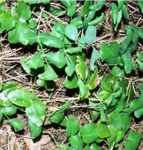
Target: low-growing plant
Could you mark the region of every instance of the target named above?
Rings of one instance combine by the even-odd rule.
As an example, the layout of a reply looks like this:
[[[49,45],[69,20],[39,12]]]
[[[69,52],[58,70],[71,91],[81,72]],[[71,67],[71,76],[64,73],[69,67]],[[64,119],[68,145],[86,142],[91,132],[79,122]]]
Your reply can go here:
[[[143,70],[143,53],[140,51],[139,44],[143,37],[143,28],[137,26],[129,22],[128,2],[124,0],[119,0],[107,3],[105,0],[93,1],[86,0],[80,3],[75,0],[60,0],[60,7],[53,7],[50,0],[19,0],[13,6],[7,7],[5,2],[0,0],[0,34],[7,34],[7,39],[10,45],[17,45],[33,48],[37,47],[35,52],[30,56],[23,56],[20,61],[21,66],[26,74],[34,78],[35,84],[39,89],[50,91],[55,83],[62,78],[65,80],[60,84],[63,84],[66,90],[70,90],[75,91],[75,95],[78,103],[86,103],[86,111],[90,117],[90,121],[82,124],[80,119],[68,113],[74,104],[70,101],[65,99],[65,103],[50,114],[46,115],[46,107],[40,99],[32,92],[13,82],[8,82],[0,84],[0,120],[1,124],[10,124],[15,132],[23,131],[27,125],[34,140],[41,135],[44,127],[44,121],[46,117],[50,125],[55,125],[65,129],[67,140],[64,144],[58,144],[59,150],[102,150],[103,143],[110,150],[117,149],[122,142],[124,150],[136,150],[143,136],[137,131],[130,128],[135,119],[140,119],[143,115],[143,86],[136,86],[136,81],[130,80],[134,77],[138,79]],[[124,23],[125,29],[123,37],[116,40],[99,42],[99,37],[101,30],[105,24],[104,23],[107,16],[106,11],[111,11],[112,25],[110,26],[114,29],[112,34],[118,34],[121,24]],[[47,9],[42,11],[40,15],[46,19],[51,16],[55,19],[50,26],[50,30],[43,31],[38,29],[39,25],[34,15],[38,13],[36,8],[41,5]],[[64,14],[67,21],[63,21],[57,17]],[[138,0],[138,5],[141,12],[143,7],[142,2]],[[81,6],[77,13],[77,5]],[[140,91],[136,95],[136,87]],[[19,114],[25,117],[19,117]]]

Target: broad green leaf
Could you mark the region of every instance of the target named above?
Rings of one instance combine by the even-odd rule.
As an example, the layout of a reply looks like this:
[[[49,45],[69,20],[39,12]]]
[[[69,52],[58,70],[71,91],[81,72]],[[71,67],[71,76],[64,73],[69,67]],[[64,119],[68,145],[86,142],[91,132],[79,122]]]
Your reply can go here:
[[[53,113],[52,114],[49,119],[50,122],[52,123],[59,124],[63,121],[65,116],[64,117],[64,112],[62,112],[58,110],[59,111],[57,111]]]
[[[68,88],[69,89],[74,89],[78,87],[77,82],[77,78],[75,76],[68,78],[67,76],[64,82],[64,87]]]
[[[7,31],[13,28],[14,26],[15,28],[16,20],[14,17],[15,16],[12,16],[10,12],[7,10],[7,12],[0,13],[0,31],[3,31],[1,32],[6,31]]]
[[[41,32],[43,33],[39,33],[38,38],[37,40],[39,44],[42,44],[48,47],[59,48],[64,48],[64,43],[61,39],[56,37],[57,36],[51,35],[49,34],[51,33],[45,32]]]
[[[16,7],[16,11],[19,17],[19,19],[21,22],[25,22],[27,20],[31,18],[31,14],[32,14],[30,7],[30,6],[25,3],[21,2],[19,2]]]
[[[115,32],[117,29],[119,24],[120,24],[122,17],[122,10],[118,11],[117,22],[116,20]]]
[[[2,83],[2,89],[1,90],[5,91],[6,90],[13,89],[11,90],[18,88],[19,88],[19,86],[16,82],[12,81],[9,81],[5,83]]]
[[[35,124],[29,120],[28,122],[28,126],[30,130],[31,138],[34,139],[35,139],[40,136],[42,131],[42,127],[40,125],[40,127]]]
[[[124,113],[112,112],[109,117],[109,124],[113,127],[117,129],[122,130],[124,132],[126,132],[129,128],[131,123],[131,119],[129,115],[126,113]]]
[[[36,98],[35,97],[33,94],[26,90],[22,89],[17,89],[15,90],[14,90],[9,93],[8,94],[7,96],[10,101],[11,102],[16,105],[22,107],[28,107],[32,105],[32,100]]]
[[[127,74],[130,74],[133,69],[133,66],[131,54],[128,52],[126,52],[126,53],[122,55],[123,62],[124,66],[124,69]]]
[[[68,48],[64,51],[70,54],[77,54],[81,52],[82,52],[82,48],[80,47],[70,47],[72,48]]]
[[[46,56],[49,63],[54,65],[58,68],[60,69],[64,67],[66,63],[65,54],[64,56],[64,51],[60,50],[62,51],[54,52],[49,52]]]
[[[88,69],[87,65],[83,59],[79,57],[77,57],[76,71],[76,73],[79,79],[84,80],[86,80],[88,75]]]
[[[96,141],[97,137],[96,130],[96,125],[93,123],[88,123],[90,124],[86,124],[80,128],[80,136],[81,136],[84,143],[89,144]]]
[[[112,16],[113,24],[116,25],[117,23],[118,9],[117,5],[114,3],[112,3]]]
[[[97,79],[98,81],[98,71],[96,70],[93,72],[91,72],[89,77],[87,81],[87,85],[91,91],[92,90],[95,89],[98,83]]]
[[[121,141],[124,137],[125,133],[123,131],[116,128],[112,126],[109,126],[110,134],[111,136],[107,139],[109,144],[110,144],[111,148],[113,146],[117,143]],[[112,146],[112,144],[113,144],[113,145]]]
[[[101,10],[105,4],[107,2],[104,0],[99,0],[95,3],[97,4],[94,4],[91,8],[91,10],[94,9],[97,11]]]
[[[110,74],[106,74],[103,78],[101,82],[101,88],[106,91],[111,92],[113,91],[113,86],[114,86],[116,81],[116,77],[114,77],[114,76]],[[118,85],[118,87],[119,87],[119,86]]]
[[[82,150],[83,146],[83,143],[81,137],[77,135],[73,135],[75,136],[71,136],[69,139],[69,142],[72,147],[77,150]]]
[[[76,10],[76,5],[77,7],[76,0],[60,0],[65,6],[67,11],[67,15],[71,17],[75,14]]]
[[[118,43],[114,42],[111,43],[103,43],[101,46],[100,51],[100,55],[102,59],[106,61],[110,64],[111,62],[111,65],[113,61],[114,63],[114,58],[116,63],[117,59],[118,55],[119,56],[120,47]]]
[[[80,126],[80,122],[79,121],[76,117],[72,116],[68,116],[70,117],[67,117],[66,122],[66,132],[68,136],[72,136],[76,134],[79,130]]]
[[[48,63],[46,66],[45,64],[45,69],[44,73],[39,74],[38,77],[38,78],[42,80],[49,81],[57,80],[58,78],[57,74],[56,73],[53,69]]]
[[[133,130],[129,131],[128,136],[125,142],[124,143],[124,150],[137,150],[141,141],[142,137],[142,134],[135,131],[131,131]]]
[[[130,102],[129,107],[128,109],[127,107],[128,112],[132,113],[133,112],[137,110],[138,110],[143,107],[143,102],[142,98],[140,99],[136,99]]]
[[[70,24],[71,24],[77,27],[78,29],[83,27],[83,25],[82,18],[78,16],[78,17],[73,18],[70,22]]]
[[[85,99],[89,97],[90,96],[89,89],[87,85],[85,85],[83,81],[79,79],[77,83],[79,88],[79,94],[81,99]]]
[[[15,119],[17,118],[13,119],[10,119],[9,121],[10,125],[14,128],[15,132],[18,132],[23,130],[24,128],[24,121],[19,119]]]
[[[143,108],[141,108],[139,109],[134,112],[134,116],[137,118],[141,118],[139,117],[143,116]]]
[[[35,71],[44,67],[44,61],[42,55],[42,53],[41,52],[37,52],[33,54],[31,59],[26,58],[28,57],[23,57],[20,62],[21,62],[21,64],[23,68],[26,72],[26,73],[30,74],[34,73],[32,72]]]
[[[98,51],[94,48],[93,49],[91,54],[90,63],[90,70],[93,71],[94,71],[94,70],[96,67],[96,62],[100,57],[100,55]]]
[[[96,40],[96,27],[94,26],[88,26],[88,27],[85,33],[84,39],[87,44],[93,44]]]
[[[105,17],[105,14],[103,13],[98,17],[97,17],[93,20],[88,23],[89,26],[95,25],[99,25],[97,24],[102,23]]]
[[[73,56],[67,55],[66,56],[66,62],[67,66],[65,67],[65,71],[68,76],[72,76],[75,71],[76,61],[76,60]]]
[[[83,6],[82,5],[80,15],[83,17],[88,14],[90,9],[88,8],[90,8],[90,4],[91,2],[87,0],[85,0]]]
[[[65,25],[59,22],[56,22],[53,27],[52,30],[53,31],[55,31],[56,32],[64,35],[65,33]]]
[[[26,108],[26,113],[28,117],[29,120],[37,126],[39,127],[42,126],[43,123],[45,118],[45,106],[41,103],[43,102],[38,101],[34,101],[31,106]]]
[[[29,26],[31,29],[35,29],[37,27],[37,23],[38,24],[36,19],[32,18],[27,22],[29,22]]]
[[[108,125],[106,125],[102,123],[98,123],[96,127],[96,135],[100,138],[106,138],[110,136],[110,132],[107,126]]]
[[[112,75],[116,77],[124,77],[124,71],[119,68],[119,67],[116,66],[112,68]]]
[[[2,107],[1,111],[4,116],[11,116],[15,114],[16,114],[17,110],[17,109],[14,105],[10,105],[12,106]]]
[[[54,123],[59,124],[63,121],[64,121],[65,115],[64,114],[70,107],[70,103],[71,102],[67,101],[60,107],[59,108],[57,111],[53,112],[49,118],[50,122]]]
[[[122,9],[123,16],[127,21],[129,18],[129,13],[127,5],[124,4],[121,9]]]
[[[20,21],[16,26],[16,28],[8,33],[8,41],[12,44],[20,43],[24,45],[31,45],[35,43],[36,43],[36,32],[33,30],[29,28],[28,24],[24,23],[20,23]]]
[[[66,25],[65,30],[65,35],[71,40],[76,41],[78,37],[78,32],[77,27],[71,24],[67,24],[69,25]]]

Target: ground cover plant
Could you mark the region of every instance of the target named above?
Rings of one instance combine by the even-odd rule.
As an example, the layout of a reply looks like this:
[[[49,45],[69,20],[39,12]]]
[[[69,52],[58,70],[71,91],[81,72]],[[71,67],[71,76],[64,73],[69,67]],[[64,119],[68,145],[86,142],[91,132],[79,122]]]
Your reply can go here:
[[[32,143],[37,143],[42,139],[44,134],[50,136],[50,141],[53,145],[46,145],[44,149],[72,150],[100,150],[105,149],[112,150],[116,149],[127,150],[134,150],[141,149],[142,138],[143,96],[143,80],[142,76],[143,68],[143,27],[142,29],[143,21],[142,17],[143,9],[143,1],[109,0],[85,1],[67,0],[61,0],[57,1],[51,0],[24,0],[10,1],[0,0],[0,33],[1,37],[0,44],[1,77],[0,88],[0,119],[1,131],[5,125],[10,126],[12,131],[14,131],[17,140],[27,134]],[[0,146],[5,147],[0,142]]]

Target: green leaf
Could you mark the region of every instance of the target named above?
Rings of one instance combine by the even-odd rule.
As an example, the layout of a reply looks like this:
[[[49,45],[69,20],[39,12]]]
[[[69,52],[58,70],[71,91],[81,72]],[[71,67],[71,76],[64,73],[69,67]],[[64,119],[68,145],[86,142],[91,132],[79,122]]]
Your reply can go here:
[[[64,117],[64,112],[62,112],[58,110],[59,111],[57,111],[53,113],[52,114],[49,119],[50,122],[52,123],[59,124],[63,121],[65,116]]]
[[[37,126],[39,127],[42,126],[43,123],[45,118],[45,106],[41,103],[43,102],[38,101],[34,101],[32,105],[31,106],[26,108],[26,113],[28,117],[29,120]]]
[[[109,117],[109,124],[113,127],[117,129],[122,130],[124,132],[126,132],[129,128],[131,123],[131,119],[129,115],[126,113],[124,113],[112,112]]]
[[[88,14],[90,9],[88,8],[90,8],[90,4],[91,2],[87,0],[85,0],[83,6],[82,5],[80,15],[83,17]]]
[[[107,2],[104,0],[99,0],[95,3],[97,4],[95,4],[91,7],[92,11],[94,9],[97,11],[101,10],[105,4]]]
[[[78,87],[77,83],[77,79],[76,76],[75,76],[68,78],[67,76],[64,82],[64,87],[68,88],[69,89],[74,89]]]
[[[84,80],[86,80],[88,75],[88,69],[87,65],[84,60],[79,57],[77,57],[77,62],[76,69],[76,73],[79,79]]]
[[[75,117],[73,116],[69,116],[68,118],[67,116],[66,123],[66,132],[68,136],[72,136],[76,134],[79,130],[80,126],[79,120]]]
[[[96,40],[96,27],[94,26],[88,26],[88,27],[85,33],[84,39],[87,44],[93,44]]]
[[[51,34],[47,32],[41,32],[43,33],[39,33],[38,38],[39,39],[37,39],[39,44],[42,44],[48,47],[59,48],[64,48],[64,42],[59,38],[53,35],[49,35]]]
[[[30,7],[30,6],[25,3],[21,2],[19,2],[16,8],[16,11],[19,17],[19,19],[21,22],[25,22],[27,20],[31,18],[31,14],[32,14]]]
[[[40,125],[40,127],[35,124],[29,120],[28,123],[28,124],[30,131],[32,139],[35,139],[40,136],[42,131],[42,127]]]
[[[88,123],[90,124],[86,124],[80,128],[80,134],[84,143],[89,144],[96,141],[97,137],[96,130],[96,125],[93,123]]]
[[[39,74],[38,77],[38,78],[42,80],[49,81],[57,80],[58,78],[57,74],[56,73],[53,69],[48,63],[46,66],[45,64],[45,69],[44,73]]]
[[[70,25],[71,24],[77,27],[78,29],[83,27],[83,25],[82,18],[79,16],[74,18],[70,21]]]
[[[97,85],[98,75],[98,71],[96,69],[95,71],[91,73],[87,81],[87,85],[91,91],[92,90],[95,89]]]
[[[120,48],[119,44],[115,42],[111,42],[113,43],[103,43],[101,46],[100,50],[100,54],[101,58],[107,62],[107,63],[112,64],[118,64],[119,62],[118,61],[120,60],[118,60]]]
[[[88,23],[89,26],[95,25],[99,25],[98,24],[103,22],[105,17],[105,14],[104,13],[100,13],[102,14],[98,17],[97,17],[93,20]]]
[[[123,62],[124,66],[124,69],[127,74],[130,74],[133,69],[132,57],[131,56],[130,52],[126,52],[126,53],[122,55]]]
[[[134,112],[134,116],[137,118],[141,118],[139,117],[143,116],[143,108],[141,108],[139,109]]]
[[[100,58],[100,55],[98,51],[94,48],[93,49],[91,54],[90,63],[90,70],[93,71],[94,71],[95,67],[96,69],[96,63],[95,65],[96,61]]]
[[[30,29],[28,25],[25,23],[21,23],[19,22],[16,26],[16,28],[8,33],[8,41],[12,44],[20,43],[24,45],[31,45],[35,43],[36,41],[36,32],[34,30]]]
[[[6,30],[7,31],[13,28],[14,26],[15,28],[16,20],[14,17],[14,16],[11,15],[10,11],[7,10],[7,12],[0,13],[0,29],[2,32]]]
[[[76,41],[78,37],[78,32],[77,27],[71,24],[67,24],[69,25],[66,25],[65,30],[65,35],[71,40]]]
[[[110,136],[110,132],[107,126],[108,125],[106,125],[102,123],[98,123],[96,127],[96,133],[99,138],[106,138]]]
[[[119,67],[116,66],[112,68],[112,75],[116,77],[124,77],[124,71],[119,68]]]
[[[51,114],[49,118],[50,122],[54,123],[59,124],[63,121],[65,117],[64,113],[70,108],[70,102],[68,101],[66,101],[59,109]]]
[[[80,98],[83,99],[85,99],[89,97],[90,96],[89,89],[87,85],[85,85],[83,81],[79,79],[77,83],[79,88],[79,93],[80,91],[79,95],[80,93]]]
[[[64,35],[65,33],[65,25],[63,23],[57,22],[56,22],[53,27],[52,30],[53,31]]]
[[[23,130],[24,128],[24,122],[22,120],[18,119],[14,118],[16,119],[10,119],[9,121],[10,125],[14,128],[15,132],[18,132]]]
[[[26,73],[31,74],[32,74],[34,70],[35,70],[35,71],[44,67],[44,61],[42,55],[42,53],[41,52],[37,52],[33,54],[31,59],[26,58],[28,57],[23,57],[20,62],[21,62],[21,64],[23,68],[26,72]]]
[[[49,63],[54,65],[58,68],[60,69],[64,67],[66,63],[65,54],[64,56],[64,51],[61,50],[57,52],[49,52],[46,56]]]
[[[31,93],[26,90],[22,89],[17,89],[15,90],[14,90],[10,92],[9,92],[7,96],[10,101],[14,104],[21,107],[27,107],[31,106],[33,98],[34,100],[35,98],[35,96]]]
[[[71,136],[69,139],[69,142],[72,147],[77,150],[82,150],[83,144],[81,137],[77,135],[73,135],[75,136]]]
[[[114,3],[112,3],[112,16],[113,24],[116,25],[117,24],[117,20],[118,8],[116,4]]]
[[[75,14],[76,10],[76,4],[77,6],[76,1],[77,0],[59,0],[66,6],[67,14],[67,15],[71,17]]]
[[[128,137],[127,138],[125,142],[124,143],[124,150],[137,150],[141,141],[142,137],[142,134],[135,131],[129,131]]]
[[[68,76],[72,76],[75,71],[76,61],[76,60],[73,56],[67,55],[66,56],[66,61],[67,67],[66,65],[65,71]]]
[[[2,114],[5,116],[11,116],[15,114],[16,114],[17,110],[17,108],[13,105],[5,107],[4,106],[1,110]]]
[[[129,104],[129,108],[127,108],[128,112],[132,113],[133,112],[143,107],[143,102],[142,98],[140,99],[136,99],[130,102],[132,103]]]
[[[64,51],[70,54],[77,54],[81,52],[82,52],[82,48],[80,47],[72,47],[68,48]]]
[[[42,3],[47,4],[51,1],[49,0],[19,0],[17,1],[22,1],[26,3],[33,4],[37,4]]]

